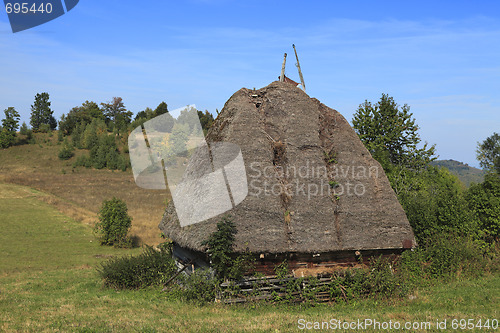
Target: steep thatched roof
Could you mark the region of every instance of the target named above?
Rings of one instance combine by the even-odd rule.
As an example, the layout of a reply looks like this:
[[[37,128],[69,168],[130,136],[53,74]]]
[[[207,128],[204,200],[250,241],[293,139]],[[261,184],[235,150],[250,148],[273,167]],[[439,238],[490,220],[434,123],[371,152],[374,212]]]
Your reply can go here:
[[[237,144],[241,149],[246,166],[249,194],[243,201],[229,212],[237,228],[235,247],[239,251],[278,253],[291,252],[315,253],[344,250],[399,249],[414,242],[414,236],[406,216],[396,197],[380,164],[373,159],[347,121],[341,114],[310,97],[300,89],[286,83],[274,82],[259,90],[240,89],[226,103],[207,136],[207,142],[223,141]],[[195,250],[204,250],[201,244],[215,229],[220,216],[181,228],[172,202],[167,208],[159,227],[166,235],[182,246]]]

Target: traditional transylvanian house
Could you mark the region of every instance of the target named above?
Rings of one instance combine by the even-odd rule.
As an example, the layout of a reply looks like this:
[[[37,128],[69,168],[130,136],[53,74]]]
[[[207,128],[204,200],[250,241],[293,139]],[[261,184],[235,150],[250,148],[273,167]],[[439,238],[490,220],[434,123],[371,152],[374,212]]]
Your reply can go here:
[[[237,144],[241,149],[247,173],[248,195],[243,201],[229,212],[237,228],[235,251],[251,251],[257,258],[257,271],[272,273],[274,266],[287,258],[291,269],[321,271],[354,264],[371,256],[397,254],[415,245],[414,235],[404,212],[380,164],[374,160],[344,117],[293,85],[285,82],[274,82],[259,90],[240,89],[226,103],[207,135],[207,142],[223,141]],[[202,243],[215,229],[221,216],[181,228],[172,202],[168,207],[159,227],[175,244],[175,252],[181,259],[196,258],[196,267],[207,261]]]

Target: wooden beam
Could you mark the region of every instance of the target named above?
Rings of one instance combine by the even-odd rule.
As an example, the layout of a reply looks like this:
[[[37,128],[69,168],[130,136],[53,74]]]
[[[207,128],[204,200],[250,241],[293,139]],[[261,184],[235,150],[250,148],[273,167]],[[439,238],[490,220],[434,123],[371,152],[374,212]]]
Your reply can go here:
[[[285,70],[286,61],[287,53],[284,53],[284,59],[282,65],[281,73],[280,78],[280,82],[284,82]]]
[[[299,75],[304,92],[305,90],[306,92],[306,88],[302,73],[296,49],[294,44],[292,44],[292,45],[294,49],[295,54],[297,62],[296,65],[298,69]]]

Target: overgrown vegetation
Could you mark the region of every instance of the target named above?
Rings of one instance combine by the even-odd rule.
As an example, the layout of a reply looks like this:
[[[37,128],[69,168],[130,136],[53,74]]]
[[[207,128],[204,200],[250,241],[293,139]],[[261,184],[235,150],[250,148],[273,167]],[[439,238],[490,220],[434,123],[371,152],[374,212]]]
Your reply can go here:
[[[361,105],[354,116],[353,125],[360,138],[367,148],[383,167],[399,200],[405,211],[419,243],[424,243],[436,234],[440,235],[452,233],[469,238],[483,249],[493,248],[498,240],[498,227],[500,220],[497,210],[499,198],[495,188],[500,176],[495,171],[495,161],[500,159],[498,136],[493,135],[478,146],[478,157],[483,166],[489,166],[491,173],[484,182],[466,190],[456,176],[444,169],[439,169],[429,164],[434,158],[434,147],[429,148],[425,145],[419,149],[420,139],[417,126],[407,105],[401,107],[388,95],[383,94],[381,100],[374,106],[368,101]]]
[[[228,279],[239,280],[245,272],[250,270],[251,266],[251,256],[248,254],[238,254],[234,252],[233,244],[237,230],[230,216],[224,216],[217,224],[217,230],[206,240],[201,244],[208,247],[206,252],[209,256],[211,265],[215,271],[218,278],[222,280]]]
[[[294,278],[291,274],[286,260],[274,267],[277,280],[270,283],[265,279],[256,277],[253,281],[253,288],[240,289],[237,283],[223,292],[226,297],[243,297],[249,300],[262,299],[277,303],[303,303],[314,304],[322,300],[327,300],[331,303],[348,303],[368,299],[397,299],[415,292],[418,288],[427,287],[436,283],[448,283],[460,277],[477,278],[498,271],[498,257],[495,251],[485,255],[484,249],[471,239],[451,234],[453,235],[436,235],[428,239],[427,243],[414,250],[404,252],[402,256],[395,256],[371,258],[368,265],[338,271],[329,277],[310,277]]]
[[[101,264],[98,268],[98,273],[103,280],[105,286],[120,289],[138,289],[163,283],[174,274],[177,269],[171,253],[168,248],[162,247],[156,249],[150,246],[146,246],[141,254],[136,256],[127,256],[111,259]]]

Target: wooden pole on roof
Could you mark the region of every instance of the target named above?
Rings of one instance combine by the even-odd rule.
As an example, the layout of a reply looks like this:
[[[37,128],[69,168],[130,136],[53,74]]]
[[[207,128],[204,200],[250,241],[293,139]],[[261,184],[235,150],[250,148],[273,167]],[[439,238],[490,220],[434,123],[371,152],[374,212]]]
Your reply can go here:
[[[296,49],[294,44],[292,44],[292,46],[294,49],[295,54],[297,62],[296,65],[298,69],[299,75],[304,92],[306,89],[305,84],[301,70],[299,61]]]
[[[284,53],[284,58],[282,66],[280,78],[280,82],[284,82],[285,69],[287,53]]]

